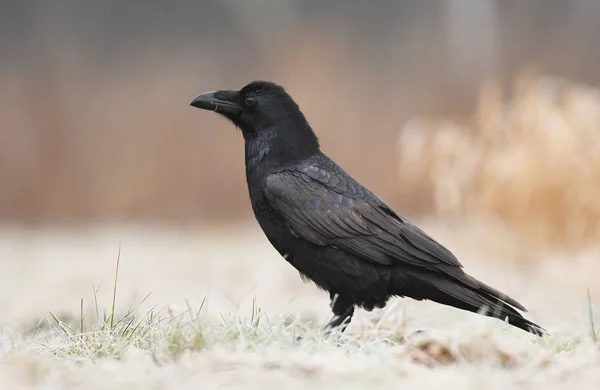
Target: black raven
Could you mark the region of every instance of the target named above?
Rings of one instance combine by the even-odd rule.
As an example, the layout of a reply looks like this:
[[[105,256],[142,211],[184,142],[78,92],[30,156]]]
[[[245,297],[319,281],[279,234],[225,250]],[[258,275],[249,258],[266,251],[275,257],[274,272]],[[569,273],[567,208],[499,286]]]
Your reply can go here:
[[[451,252],[409,221],[395,213],[389,206],[354,179],[321,151],[318,139],[296,103],[282,87],[272,82],[253,81],[238,91],[224,90],[204,93],[194,98],[189,105],[202,109],[214,111],[228,119],[242,132],[245,142],[246,179],[254,215],[271,244],[301,275],[330,293],[333,317],[325,329],[337,328],[343,332],[353,316],[355,306],[370,310],[384,307],[390,297],[397,296],[432,301],[508,321],[512,325],[540,336],[547,333],[544,329],[523,317],[515,308],[526,311],[517,301],[465,273],[461,264]]]

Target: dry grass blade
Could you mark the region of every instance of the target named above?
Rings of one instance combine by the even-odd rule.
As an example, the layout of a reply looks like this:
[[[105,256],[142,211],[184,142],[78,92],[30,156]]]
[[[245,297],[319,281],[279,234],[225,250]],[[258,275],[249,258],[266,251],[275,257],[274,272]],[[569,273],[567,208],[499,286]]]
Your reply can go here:
[[[118,276],[119,268],[121,253],[121,243],[119,243],[119,247],[116,266],[114,282],[113,291],[113,297],[111,310],[110,321],[110,328],[114,328],[115,309],[116,301],[116,296],[118,280]]]
[[[590,289],[588,287],[587,291],[588,311],[591,337],[594,342],[598,342],[598,338],[594,322],[594,314],[591,297]]]

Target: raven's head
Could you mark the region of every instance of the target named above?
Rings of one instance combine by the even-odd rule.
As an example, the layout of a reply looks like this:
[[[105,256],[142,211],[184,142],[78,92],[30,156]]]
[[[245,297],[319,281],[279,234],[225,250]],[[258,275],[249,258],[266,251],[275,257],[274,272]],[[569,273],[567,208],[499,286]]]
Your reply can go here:
[[[238,91],[229,90],[211,91],[197,96],[191,101],[190,105],[201,109],[212,110],[225,117],[235,124],[241,131],[246,142],[248,156],[254,155],[261,156],[257,160],[261,160],[268,154],[279,163],[296,159],[302,159],[319,151],[319,141],[315,134],[297,105],[283,87],[271,82],[261,81],[255,81],[248,84]]]
[[[228,90],[212,91],[197,95],[189,105],[202,109],[215,111],[228,119],[241,129],[245,137],[253,137],[262,131],[282,126],[303,127],[308,127],[308,123],[297,105],[283,87],[271,82],[263,81],[254,81],[244,86],[240,91]]]

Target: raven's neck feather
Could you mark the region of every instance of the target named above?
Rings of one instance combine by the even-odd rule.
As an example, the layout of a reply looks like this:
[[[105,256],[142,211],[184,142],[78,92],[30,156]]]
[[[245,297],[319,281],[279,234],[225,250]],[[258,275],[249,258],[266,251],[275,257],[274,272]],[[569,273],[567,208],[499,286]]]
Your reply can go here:
[[[305,126],[292,128],[291,127],[279,126],[262,130],[254,137],[248,137],[245,142],[246,156],[246,169],[249,172],[261,166],[272,168],[291,164],[308,158],[315,154],[320,152],[320,148],[318,138],[307,123]]]

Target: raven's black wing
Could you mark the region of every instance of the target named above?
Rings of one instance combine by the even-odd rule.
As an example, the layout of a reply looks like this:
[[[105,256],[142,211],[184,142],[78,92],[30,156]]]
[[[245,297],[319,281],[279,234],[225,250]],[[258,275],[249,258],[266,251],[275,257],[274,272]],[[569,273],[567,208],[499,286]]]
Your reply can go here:
[[[417,227],[398,215],[388,206],[338,167],[333,164],[324,169],[312,164],[271,174],[266,179],[264,192],[272,207],[280,212],[293,232],[317,245],[332,245],[349,252],[363,259],[389,266],[398,262],[444,272],[450,275],[459,277],[463,275],[462,266],[453,254]]]
[[[280,213],[293,233],[317,245],[336,247],[362,259],[384,265],[404,265],[424,268],[434,272],[441,272],[474,289],[483,289],[495,297],[501,296],[506,302],[521,310],[527,310],[518,302],[465,273],[462,269],[462,265],[452,253],[416,226],[395,213],[392,209],[330,160],[326,159],[318,164],[307,164],[268,175],[265,181],[264,192],[271,206]]]
[[[465,273],[459,261],[451,252],[413,224],[398,215],[388,206],[329,160],[324,169],[322,164],[310,164],[270,174],[265,181],[264,192],[270,204],[284,219],[292,232],[316,245],[336,247],[362,259],[383,265],[412,267],[413,271],[419,268],[450,277],[437,279],[440,284],[437,288],[461,304],[452,303],[457,307],[464,307],[465,302],[470,305],[468,310],[475,311],[481,306],[490,305],[499,310],[504,307],[505,302],[521,310],[527,311],[520,303]],[[510,317],[517,324],[524,320],[523,330],[532,325],[510,307],[493,316]],[[460,288],[455,284],[440,283],[452,279],[462,284],[467,288]]]

